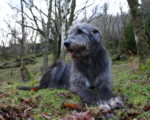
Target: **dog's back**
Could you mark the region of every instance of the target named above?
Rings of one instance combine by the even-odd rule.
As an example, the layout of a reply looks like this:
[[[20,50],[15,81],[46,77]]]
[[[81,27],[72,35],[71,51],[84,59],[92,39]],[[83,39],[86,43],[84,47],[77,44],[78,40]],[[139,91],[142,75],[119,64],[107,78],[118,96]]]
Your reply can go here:
[[[29,87],[22,86],[18,87],[18,89],[23,90],[30,90],[34,88],[38,89],[49,88],[58,88],[69,89],[69,85],[70,87],[69,82],[70,74],[71,64],[64,64],[63,62],[59,61],[57,61],[57,62],[48,68],[48,70],[43,76],[40,81],[40,85],[39,86]]]

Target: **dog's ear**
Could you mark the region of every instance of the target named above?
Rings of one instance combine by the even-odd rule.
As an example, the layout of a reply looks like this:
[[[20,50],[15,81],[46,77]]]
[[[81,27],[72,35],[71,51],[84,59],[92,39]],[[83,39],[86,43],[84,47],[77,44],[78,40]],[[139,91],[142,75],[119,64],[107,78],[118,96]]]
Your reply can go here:
[[[102,38],[100,33],[97,29],[93,29],[95,30],[92,30],[92,32],[94,39],[98,42],[100,42]]]

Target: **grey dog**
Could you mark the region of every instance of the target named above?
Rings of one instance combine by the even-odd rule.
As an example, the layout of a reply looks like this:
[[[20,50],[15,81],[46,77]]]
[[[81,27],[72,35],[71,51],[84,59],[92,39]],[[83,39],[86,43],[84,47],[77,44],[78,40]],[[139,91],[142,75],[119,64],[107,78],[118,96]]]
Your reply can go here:
[[[104,47],[102,43],[102,38],[100,33],[98,29],[90,24],[86,24],[82,23],[84,24],[79,24],[71,28],[69,33],[68,38],[64,43],[64,45],[69,53],[71,54],[72,58],[72,63],[70,64],[65,64],[59,61],[54,64],[55,65],[50,66],[48,71],[45,73],[40,82],[40,85],[34,88],[42,89],[43,88],[58,88],[69,89],[74,92],[80,97],[83,102],[88,104],[91,105],[95,105],[99,106],[102,110],[106,110],[114,108],[119,108],[123,107],[123,103],[121,99],[118,97],[114,97],[112,90],[111,69],[111,64],[107,50]],[[24,90],[29,90],[33,88],[34,87],[24,87],[22,86],[18,88]]]

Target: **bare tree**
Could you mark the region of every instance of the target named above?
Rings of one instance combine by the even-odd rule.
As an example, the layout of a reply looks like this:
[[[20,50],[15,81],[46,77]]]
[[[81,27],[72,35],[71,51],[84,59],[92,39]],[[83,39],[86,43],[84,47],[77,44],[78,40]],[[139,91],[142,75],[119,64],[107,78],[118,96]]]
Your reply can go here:
[[[49,12],[43,10],[36,5],[35,4],[33,1],[27,0],[23,0],[24,3],[27,11],[24,12],[24,15],[29,22],[26,24],[25,25],[26,28],[28,28],[32,29],[36,31],[43,36],[44,39],[44,43],[46,43],[45,41],[49,41],[49,51],[50,49],[53,56],[53,59],[51,63],[53,63],[59,58],[65,59],[64,58],[59,56],[63,56],[64,52],[63,43],[67,35],[67,32],[69,28],[77,17],[79,13],[85,9],[86,8],[83,8],[75,13],[76,4],[76,0],[62,0],[64,1],[58,0],[50,1],[52,0],[42,0],[46,2],[46,4],[47,4],[51,2],[53,6],[52,8],[51,6],[51,12],[50,14],[52,14],[51,16],[50,23],[48,23],[49,15]],[[43,60],[47,60],[45,61],[43,61],[43,66],[47,66],[48,64],[49,63],[45,62],[49,60],[45,56]],[[47,49],[45,46],[47,44],[44,44],[44,57],[46,53],[47,54],[45,51]],[[15,7],[11,7],[13,8],[20,12],[22,11]],[[49,30],[49,39],[48,37],[47,30]],[[17,22],[20,24],[23,24],[19,22]],[[35,13],[34,11],[36,11],[36,15]],[[44,67],[43,67],[44,69],[46,68]],[[49,29],[46,28],[48,27]],[[46,21],[48,22],[45,22]]]
[[[115,55],[119,53],[120,54],[125,53],[121,51],[120,50],[120,43],[123,38],[124,30],[127,20],[128,16],[128,15],[129,14],[121,12],[121,14],[113,15],[112,15],[108,13],[109,3],[104,3],[98,10],[97,17],[95,14],[95,16],[91,22],[93,24],[99,28],[101,32],[105,46],[107,47],[110,53],[111,54]]]
[[[1,38],[0,36],[1,40],[1,44],[2,44],[1,50],[1,54],[4,58],[7,57],[6,49],[6,45],[8,41],[7,40],[7,36],[4,35],[4,31],[5,30],[1,29]]]
[[[67,13],[69,2],[68,0],[63,0],[62,7],[63,7],[62,10],[62,14],[61,12],[62,16],[62,20],[61,18],[62,22],[61,25],[62,23],[61,30],[61,52],[60,57],[63,61],[65,57],[64,49],[64,45],[63,44],[66,38],[66,34],[67,30],[66,25],[67,25],[67,21],[66,16],[67,18]]]
[[[26,38],[25,33],[25,24],[24,11],[23,0],[20,0],[21,6],[21,24],[22,22],[21,26],[22,32],[22,36],[20,40],[21,49],[20,50],[21,65],[21,66],[20,70],[22,79],[22,81],[29,81],[29,74],[30,76],[29,72],[25,66],[25,65],[23,58],[24,54],[25,56],[24,50],[25,38],[26,40],[25,36]]]
[[[25,50],[24,47],[26,37],[25,39],[26,35],[25,37],[25,24],[24,11],[23,0],[20,0],[21,6],[21,24],[22,22],[21,26],[22,38],[21,36],[20,43],[21,47],[20,54],[21,62],[21,66],[23,66],[24,65],[23,60],[23,56],[25,55],[24,50]]]
[[[47,71],[48,67],[48,53],[49,39],[50,32],[51,20],[52,6],[52,0],[49,0],[48,16],[46,27],[45,35],[44,48],[43,64],[43,73],[45,73]]]
[[[150,24],[149,26],[150,22],[150,6],[149,8],[150,4],[150,1],[148,0],[142,0],[141,8],[142,10],[144,23],[145,23],[146,34],[148,35],[149,43],[150,45]]]
[[[132,18],[134,30],[135,38],[137,49],[137,50],[139,57],[139,62],[140,64],[145,63],[145,62],[150,56],[150,51],[147,41],[148,43],[148,38],[146,34],[145,33],[144,24],[142,20],[142,16],[140,8],[138,1],[139,0],[127,0],[130,8],[130,11]]]
[[[31,52],[35,55],[33,56],[36,56],[36,45],[37,41],[38,33],[37,31],[32,30],[32,34],[30,40],[33,46],[33,51]]]

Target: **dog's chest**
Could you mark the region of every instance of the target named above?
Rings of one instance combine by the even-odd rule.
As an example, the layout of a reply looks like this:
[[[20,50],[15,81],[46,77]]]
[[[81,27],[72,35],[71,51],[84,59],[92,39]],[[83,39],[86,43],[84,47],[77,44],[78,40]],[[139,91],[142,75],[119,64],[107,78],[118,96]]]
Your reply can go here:
[[[90,87],[94,86],[95,83],[97,78],[95,73],[93,73],[95,72],[90,69],[86,69],[86,72],[81,71],[77,69],[76,70],[74,66],[71,71],[70,81],[74,84],[79,85],[83,85],[87,87]]]

